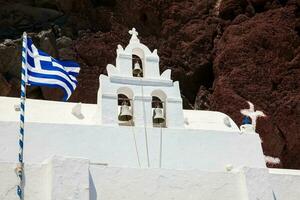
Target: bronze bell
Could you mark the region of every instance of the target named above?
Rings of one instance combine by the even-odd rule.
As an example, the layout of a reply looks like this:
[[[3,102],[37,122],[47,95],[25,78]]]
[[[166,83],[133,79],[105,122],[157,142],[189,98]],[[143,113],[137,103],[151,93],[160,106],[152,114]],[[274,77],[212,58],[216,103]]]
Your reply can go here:
[[[139,62],[136,62],[134,65],[133,74],[137,76],[141,75],[142,71],[141,67],[140,66]]]
[[[154,111],[153,119],[153,123],[161,124],[162,123],[166,120],[165,119],[163,115],[163,109],[161,108],[155,108]]]
[[[132,113],[129,106],[125,103],[121,106],[119,117],[118,115],[118,120],[121,121],[130,121],[132,118]]]

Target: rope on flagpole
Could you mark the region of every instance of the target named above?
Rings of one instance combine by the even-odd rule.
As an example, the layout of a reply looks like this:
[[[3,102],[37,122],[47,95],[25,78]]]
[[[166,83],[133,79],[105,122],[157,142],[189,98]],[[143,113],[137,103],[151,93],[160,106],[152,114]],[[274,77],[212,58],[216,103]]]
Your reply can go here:
[[[16,168],[16,172],[19,179],[19,184],[17,187],[17,196],[18,194],[20,200],[24,200],[24,164],[23,160],[24,140],[24,131],[25,113],[25,109],[26,89],[26,81],[27,83],[26,76],[26,72],[27,74],[26,67],[26,51],[27,35],[24,31],[23,35],[22,56],[22,61],[21,80],[21,84],[20,105],[20,123],[19,142],[19,146],[18,163]]]

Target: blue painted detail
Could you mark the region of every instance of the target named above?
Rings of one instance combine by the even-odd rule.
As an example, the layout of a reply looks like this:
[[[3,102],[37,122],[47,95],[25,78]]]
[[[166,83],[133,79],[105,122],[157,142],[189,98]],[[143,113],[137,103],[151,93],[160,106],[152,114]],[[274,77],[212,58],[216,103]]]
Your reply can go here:
[[[25,92],[23,91],[21,91],[21,97],[25,97]]]
[[[26,61],[25,57],[22,56],[22,62],[25,63],[26,63]]]
[[[23,75],[27,74],[25,73],[25,69],[23,67],[21,71]]]
[[[19,162],[22,163],[23,163],[23,158],[21,154],[19,152],[18,156],[19,154]]]
[[[24,116],[22,115],[20,115],[20,119],[23,123],[24,121]]]
[[[17,186],[17,195],[18,195],[21,200],[22,198],[22,190],[20,186]]]
[[[248,116],[244,116],[242,123],[243,125],[247,124],[251,124],[251,120]]]
[[[25,81],[23,79],[21,82],[21,85],[25,87],[26,85]]]

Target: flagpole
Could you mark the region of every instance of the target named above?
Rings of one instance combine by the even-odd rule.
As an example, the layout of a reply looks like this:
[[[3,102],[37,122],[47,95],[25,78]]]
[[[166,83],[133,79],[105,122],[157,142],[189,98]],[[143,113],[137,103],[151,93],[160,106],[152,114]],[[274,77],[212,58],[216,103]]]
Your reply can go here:
[[[18,164],[16,170],[17,175],[19,179],[19,184],[17,187],[17,196],[18,194],[20,200],[24,200],[24,164],[23,160],[24,140],[24,132],[25,112],[25,107],[26,93],[27,73],[26,60],[27,54],[26,50],[27,44],[27,36],[26,32],[23,33],[22,48],[22,61],[21,80],[21,84],[20,105],[20,122],[19,141],[19,145]]]

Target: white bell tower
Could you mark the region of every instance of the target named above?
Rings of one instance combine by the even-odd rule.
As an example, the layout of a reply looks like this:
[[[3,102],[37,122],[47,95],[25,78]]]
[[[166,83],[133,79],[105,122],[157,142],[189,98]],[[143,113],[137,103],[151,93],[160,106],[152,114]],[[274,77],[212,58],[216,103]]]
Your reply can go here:
[[[178,81],[173,82],[171,79],[171,70],[169,69],[160,74],[159,65],[159,57],[156,48],[152,53],[149,48],[140,42],[137,31],[134,28],[128,32],[132,35],[129,43],[125,49],[120,45],[118,45],[116,62],[116,66],[109,64],[107,66],[107,76],[101,74],[99,78],[100,86],[98,92],[98,105],[100,109],[100,118],[102,124],[113,125],[126,125],[151,127],[156,126],[155,122],[161,122],[161,120],[154,120],[156,114],[165,119],[163,124],[159,124],[165,127],[184,127],[182,101]],[[119,120],[123,118],[119,116],[122,112],[126,112],[126,116],[131,114],[130,123],[125,123]],[[125,111],[120,108],[123,106]]]

